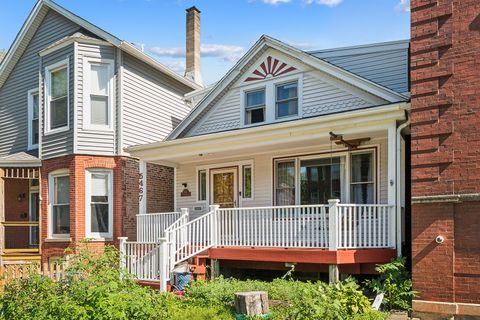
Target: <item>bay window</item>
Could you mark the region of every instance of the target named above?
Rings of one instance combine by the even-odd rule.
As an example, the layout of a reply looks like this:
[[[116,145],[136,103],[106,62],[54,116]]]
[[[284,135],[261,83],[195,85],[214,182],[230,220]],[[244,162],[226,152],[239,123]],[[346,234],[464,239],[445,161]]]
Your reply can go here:
[[[57,63],[46,68],[45,76],[46,88],[46,110],[45,123],[46,133],[68,130],[69,122],[69,107],[68,94],[69,90],[68,59],[67,60]]]
[[[87,238],[112,238],[113,234],[113,194],[112,189],[113,187],[112,172],[108,170],[88,170],[86,174],[86,234]]]
[[[49,238],[68,238],[70,235],[70,180],[68,170],[62,170],[49,174],[49,218],[50,222],[49,227]]]
[[[84,118],[84,126],[86,129],[107,130],[112,129],[112,95],[113,61],[109,60],[105,60],[86,58],[84,62]]]

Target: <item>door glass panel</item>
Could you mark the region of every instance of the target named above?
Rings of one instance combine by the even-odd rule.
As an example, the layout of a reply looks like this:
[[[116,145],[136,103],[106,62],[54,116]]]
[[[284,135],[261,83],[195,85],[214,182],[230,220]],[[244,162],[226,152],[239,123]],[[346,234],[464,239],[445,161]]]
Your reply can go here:
[[[343,169],[340,157],[331,158],[306,160],[301,161],[300,175],[301,181],[301,205],[316,204],[327,204],[329,199],[341,199],[341,172]]]
[[[233,172],[225,172],[221,173],[213,173],[213,203],[220,205],[221,208],[231,208],[235,207],[234,174]]]

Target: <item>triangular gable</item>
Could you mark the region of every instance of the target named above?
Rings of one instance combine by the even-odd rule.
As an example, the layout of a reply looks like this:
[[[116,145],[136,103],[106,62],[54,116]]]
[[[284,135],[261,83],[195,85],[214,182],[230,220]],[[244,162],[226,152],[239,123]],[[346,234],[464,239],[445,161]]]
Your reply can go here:
[[[356,89],[385,101],[385,103],[391,103],[408,100],[408,98],[401,94],[345,70],[313,56],[284,43],[264,35],[255,44],[235,65],[209,92],[195,107],[191,112],[175,129],[166,140],[170,140],[183,137],[201,122],[208,112],[218,103],[234,84],[244,77],[244,81],[249,82],[264,79],[269,76],[274,76],[284,72],[294,72],[293,66],[283,65],[281,61],[277,62],[274,69],[272,65],[276,62],[273,57],[264,61],[252,71],[252,74],[246,74],[259,57],[268,50],[272,49],[293,59],[313,69],[323,73]],[[283,69],[277,71],[281,65]]]
[[[35,5],[7,53],[0,66],[0,88],[1,88],[16,64],[22,55],[27,46],[49,9],[53,10],[86,30],[117,47],[139,59],[174,79],[193,89],[202,88],[195,83],[179,75],[162,64],[144,53],[131,44],[116,37],[91,23],[69,11],[54,2],[50,0],[39,0]]]

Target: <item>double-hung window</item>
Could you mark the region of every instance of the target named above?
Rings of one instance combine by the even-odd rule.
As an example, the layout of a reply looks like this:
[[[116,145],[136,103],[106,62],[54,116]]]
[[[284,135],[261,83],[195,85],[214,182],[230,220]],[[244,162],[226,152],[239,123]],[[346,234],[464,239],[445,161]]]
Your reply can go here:
[[[259,90],[251,91],[245,93],[245,99],[246,103],[245,108],[245,124],[253,124],[260,123],[264,122],[266,118],[265,107],[265,89],[261,89]]]
[[[28,149],[30,150],[38,148],[39,134],[39,96],[38,89],[28,91]]]
[[[46,68],[46,110],[45,125],[46,133],[67,130],[69,125],[69,107],[68,94],[69,90],[68,59],[67,60],[60,62]]]
[[[50,225],[49,236],[52,238],[68,238],[70,235],[70,181],[68,169],[49,174],[49,195],[50,209],[49,207]]]
[[[275,109],[277,119],[280,118],[292,116],[298,116],[298,85],[296,81],[289,83],[276,86],[276,105]]]
[[[366,153],[355,153],[351,155],[351,188],[350,190],[352,203],[361,204],[371,204],[375,202],[374,195],[374,156],[372,152]]]
[[[84,126],[86,129],[107,130],[112,129],[112,90],[113,68],[113,61],[109,60],[102,60],[86,58],[84,62],[84,70],[85,74],[84,79]]]
[[[86,173],[86,236],[89,238],[112,238],[113,234],[113,187],[112,172],[109,170],[96,170],[88,170]]]

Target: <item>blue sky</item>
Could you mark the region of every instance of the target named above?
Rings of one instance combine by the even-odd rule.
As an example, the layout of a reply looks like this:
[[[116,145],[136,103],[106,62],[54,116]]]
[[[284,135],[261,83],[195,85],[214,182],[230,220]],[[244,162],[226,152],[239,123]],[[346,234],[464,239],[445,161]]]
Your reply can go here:
[[[55,0],[61,5],[120,38],[143,46],[145,51],[178,72],[183,74],[184,62],[185,32],[185,9],[193,5],[197,6],[201,11],[202,72],[205,84],[210,84],[220,79],[243,53],[264,33],[305,50],[311,50],[403,39],[409,38],[409,0],[100,0]],[[0,0],[2,9],[0,13],[0,47],[7,50],[37,0]]]

